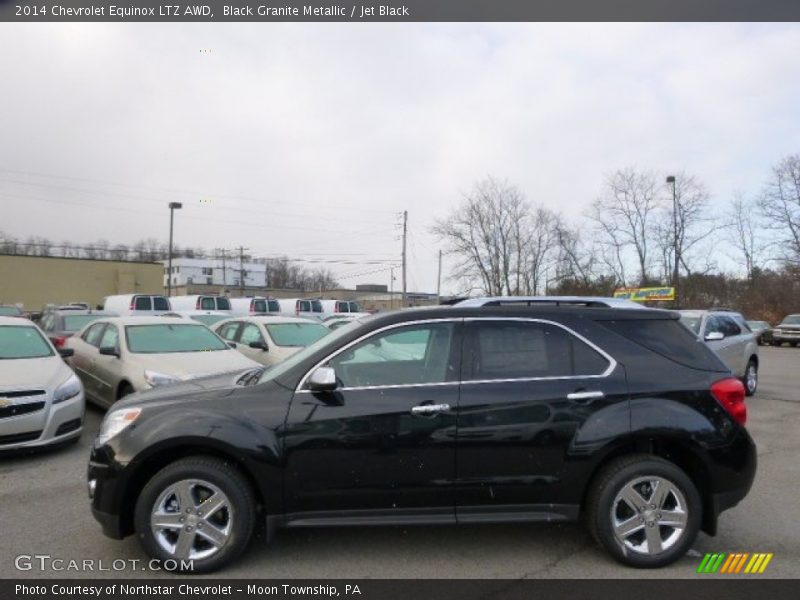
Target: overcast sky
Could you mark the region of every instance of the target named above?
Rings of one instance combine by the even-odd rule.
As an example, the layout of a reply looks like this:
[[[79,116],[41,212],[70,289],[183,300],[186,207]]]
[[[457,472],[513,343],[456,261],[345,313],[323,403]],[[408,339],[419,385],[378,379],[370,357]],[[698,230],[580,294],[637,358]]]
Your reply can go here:
[[[19,237],[46,236],[56,241],[130,243],[147,237],[167,238],[169,200],[183,201],[185,209],[176,215],[176,244],[212,248],[246,246],[255,254],[374,262],[400,259],[399,212],[409,210],[409,290],[435,291],[437,242],[428,232],[430,225],[458,205],[460,193],[489,173],[521,186],[528,198],[577,218],[600,192],[606,172],[630,165],[662,172],[685,170],[704,181],[720,206],[736,191],[756,193],[779,157],[800,151],[800,29],[799,25],[685,24],[475,24],[453,25],[413,24],[3,24],[0,30],[0,230]],[[334,265],[342,284],[390,283],[385,264]]]

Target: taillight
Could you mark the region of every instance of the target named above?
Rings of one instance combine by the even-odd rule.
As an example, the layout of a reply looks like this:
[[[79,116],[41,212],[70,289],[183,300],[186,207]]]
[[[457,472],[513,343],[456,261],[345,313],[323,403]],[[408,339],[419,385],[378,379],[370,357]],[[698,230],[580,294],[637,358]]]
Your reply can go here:
[[[137,298],[133,297],[132,298],[129,309],[130,310],[132,311],[135,310],[135,305],[136,299]]]
[[[742,425],[746,424],[747,414],[747,408],[745,402],[745,390],[744,386],[740,380],[733,378],[728,378],[716,382],[711,386],[710,391],[715,398],[725,409],[735,421]]]
[[[201,307],[201,299],[199,296],[196,302],[196,309],[198,309],[198,311]]]
[[[52,338],[52,341],[55,347],[59,348],[63,347],[68,337],[64,336],[57,336]]]

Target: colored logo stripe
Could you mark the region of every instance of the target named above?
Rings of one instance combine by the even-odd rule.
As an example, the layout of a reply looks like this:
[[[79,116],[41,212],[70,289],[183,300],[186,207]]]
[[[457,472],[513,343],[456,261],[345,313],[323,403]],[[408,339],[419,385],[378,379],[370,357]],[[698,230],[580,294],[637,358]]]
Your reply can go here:
[[[697,573],[710,574],[720,573],[721,574],[737,574],[741,573],[750,574],[759,574],[763,573],[775,554],[771,553],[743,553],[707,553],[704,557],[697,569]]]

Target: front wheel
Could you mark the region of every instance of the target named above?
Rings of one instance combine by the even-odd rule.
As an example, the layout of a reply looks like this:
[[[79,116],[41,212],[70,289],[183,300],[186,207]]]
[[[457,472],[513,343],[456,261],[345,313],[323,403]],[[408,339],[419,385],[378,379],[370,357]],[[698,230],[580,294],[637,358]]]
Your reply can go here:
[[[136,533],[145,551],[152,557],[158,559],[179,570],[197,573],[213,571],[229,563],[244,551],[252,534],[255,521],[255,501],[252,488],[236,468],[224,461],[208,457],[190,457],[172,463],[156,474],[145,486],[136,503],[134,520]]]
[[[758,384],[758,367],[754,360],[750,360],[747,365],[745,375],[742,380],[745,390],[747,396],[753,396],[756,392]]]
[[[662,567],[676,561],[688,551],[697,536],[701,522],[702,502],[696,487],[683,471],[668,461],[648,455],[634,455],[613,461],[596,477],[587,500],[587,516],[589,528],[597,541],[618,561],[629,566],[644,568]]]

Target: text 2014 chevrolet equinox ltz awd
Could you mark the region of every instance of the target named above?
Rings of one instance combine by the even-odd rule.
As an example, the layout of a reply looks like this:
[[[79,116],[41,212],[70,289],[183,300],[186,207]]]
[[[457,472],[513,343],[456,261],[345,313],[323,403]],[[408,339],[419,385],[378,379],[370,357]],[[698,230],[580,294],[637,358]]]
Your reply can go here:
[[[268,539],[275,528],[337,525],[442,524],[499,522],[570,521],[583,517],[597,541],[618,561],[636,567],[658,567],[675,561],[689,549],[700,529],[714,535],[719,514],[742,500],[751,487],[756,467],[756,450],[746,428],[745,388],[711,350],[679,323],[677,312],[560,306],[412,309],[368,318],[338,330],[270,369],[190,381],[135,394],[111,407],[93,448],[88,473],[93,512],[108,536],[119,538],[136,533],[147,553],[158,559],[193,559],[194,572],[215,570],[237,557],[246,547],[256,526],[265,525]]]

